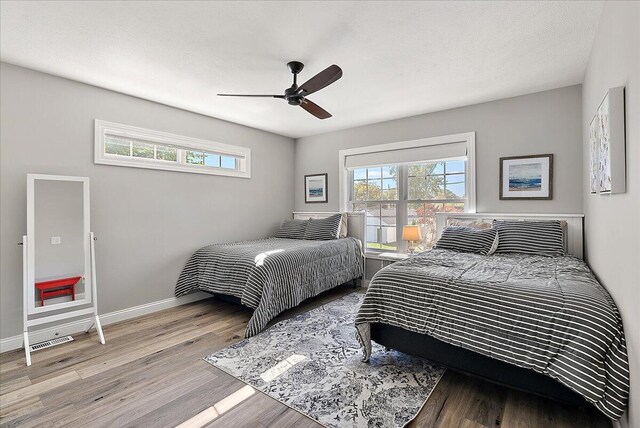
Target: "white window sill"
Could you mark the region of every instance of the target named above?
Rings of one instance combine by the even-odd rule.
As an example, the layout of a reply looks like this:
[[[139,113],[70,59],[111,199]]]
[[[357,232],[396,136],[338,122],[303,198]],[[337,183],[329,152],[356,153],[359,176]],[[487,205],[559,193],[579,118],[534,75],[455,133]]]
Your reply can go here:
[[[410,257],[410,253],[390,252],[365,252],[365,257],[368,259],[388,261],[395,261],[402,260],[406,259]]]

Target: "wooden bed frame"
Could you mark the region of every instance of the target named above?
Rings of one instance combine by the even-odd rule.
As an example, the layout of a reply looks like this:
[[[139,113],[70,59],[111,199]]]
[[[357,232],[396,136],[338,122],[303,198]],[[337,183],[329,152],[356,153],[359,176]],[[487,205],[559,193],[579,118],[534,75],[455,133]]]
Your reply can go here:
[[[386,347],[408,354],[422,357],[461,372],[513,388],[529,392],[555,400],[576,405],[590,405],[583,397],[546,375],[497,360],[469,350],[446,343],[427,335],[420,334],[382,323],[371,324],[371,336],[373,341]],[[582,258],[583,252],[583,214],[469,214],[442,213],[437,215],[437,236],[439,237],[450,219],[489,221],[493,219],[528,220],[562,220],[567,222],[565,245],[567,253]]]

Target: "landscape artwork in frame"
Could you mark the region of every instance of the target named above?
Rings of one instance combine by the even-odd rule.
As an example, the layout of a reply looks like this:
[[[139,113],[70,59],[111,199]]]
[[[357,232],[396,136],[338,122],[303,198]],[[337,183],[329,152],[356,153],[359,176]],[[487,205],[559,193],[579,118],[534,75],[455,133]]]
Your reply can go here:
[[[327,188],[327,180],[328,174],[324,173],[325,174],[305,175],[305,203],[324,203],[328,201]]]
[[[548,200],[552,199],[553,158],[552,154],[509,157],[500,157],[500,199],[504,200],[515,199],[529,199]]]

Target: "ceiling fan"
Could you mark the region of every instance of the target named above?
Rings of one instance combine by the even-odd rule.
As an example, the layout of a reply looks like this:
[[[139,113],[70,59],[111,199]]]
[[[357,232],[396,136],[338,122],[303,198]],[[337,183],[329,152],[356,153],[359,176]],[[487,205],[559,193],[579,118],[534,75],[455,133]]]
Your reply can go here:
[[[284,95],[256,95],[234,94],[216,94],[220,96],[251,97],[265,97],[283,99],[287,101],[290,105],[299,106],[319,119],[326,119],[333,116],[331,114],[316,104],[305,98],[309,95],[320,90],[333,83],[342,77],[342,71],[340,67],[336,65],[332,65],[319,73],[300,86],[297,85],[297,75],[301,72],[304,67],[303,63],[296,61],[291,61],[287,65],[293,75],[293,84],[284,91]]]

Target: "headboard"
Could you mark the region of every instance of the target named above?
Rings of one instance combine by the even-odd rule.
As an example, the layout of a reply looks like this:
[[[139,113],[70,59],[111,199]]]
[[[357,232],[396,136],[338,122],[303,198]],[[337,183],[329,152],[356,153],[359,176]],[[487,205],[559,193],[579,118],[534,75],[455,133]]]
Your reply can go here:
[[[543,221],[556,220],[565,221],[567,225],[565,236],[565,252],[581,259],[583,258],[583,214],[544,214],[504,213],[436,213],[436,236],[439,238],[449,219],[456,219],[473,220],[485,222],[490,222],[494,219],[502,220],[537,221]]]
[[[365,243],[365,219],[364,212],[348,212],[347,227],[347,236],[350,236],[360,240],[363,246]],[[293,218],[303,220],[311,218],[318,219],[328,217],[335,214],[339,214],[339,212],[293,212]]]

